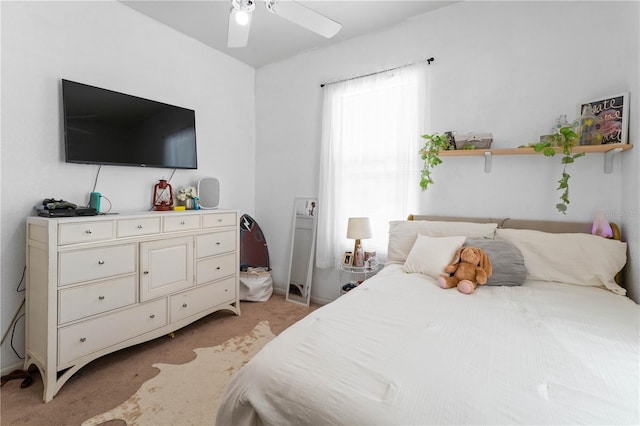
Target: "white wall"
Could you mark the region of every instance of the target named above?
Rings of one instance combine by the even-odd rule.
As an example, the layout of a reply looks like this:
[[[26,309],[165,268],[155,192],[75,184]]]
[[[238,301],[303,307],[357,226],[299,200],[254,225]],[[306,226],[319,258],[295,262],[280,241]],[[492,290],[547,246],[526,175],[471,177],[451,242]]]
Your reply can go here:
[[[359,38],[258,69],[256,79],[256,119],[257,151],[256,214],[269,244],[274,282],[283,291],[287,272],[293,197],[317,195],[322,96],[321,83],[378,71],[434,56],[436,61],[429,67],[431,89],[428,132],[454,130],[463,133],[474,131],[493,131],[495,148],[515,147],[535,141],[550,129],[560,114],[576,117],[578,102],[625,91],[631,91],[632,108],[630,116],[637,121],[639,35],[637,2],[461,2],[414,19],[389,30]],[[603,174],[603,154],[580,158],[568,171],[572,174],[569,212],[564,217],[554,209],[560,194],[555,190],[561,171],[560,160],[539,156],[493,157],[493,172],[485,175],[483,158],[447,158],[434,174],[435,185],[422,195],[419,213],[582,221],[591,221],[598,210],[626,212],[637,222],[626,235],[636,262],[640,237],[638,233],[638,147],[615,158],[613,174]],[[335,272],[316,270],[312,295],[316,300],[331,300],[338,296],[338,279]],[[631,266],[635,294],[640,294],[638,266]],[[633,124],[632,141],[638,137],[638,124]]]
[[[640,49],[640,7],[637,1],[635,10],[630,10],[626,18],[635,25],[635,32],[629,33],[629,40],[635,40],[635,55],[631,52],[624,66],[627,70],[625,82],[631,93],[630,101],[631,105],[630,116],[630,141],[635,144],[633,152],[623,156],[622,162],[623,180],[621,187],[623,193],[621,206],[621,210],[611,212],[611,218],[622,225],[622,239],[629,242],[629,261],[625,270],[624,281],[627,285],[629,297],[640,303],[640,62],[638,58]]]
[[[25,263],[25,218],[43,198],[56,197],[83,204],[88,202],[88,194],[92,189],[98,166],[65,163],[61,125],[61,96],[60,79],[64,78],[193,109],[196,115],[199,169],[193,171],[177,170],[172,181],[175,189],[195,183],[202,176],[216,176],[221,182],[221,206],[254,213],[254,118],[255,114],[254,69],[148,18],[117,2],[1,2],[2,36],[2,98],[1,243],[2,247],[1,328],[4,334],[25,293],[15,292]],[[153,185],[162,177],[169,177],[172,171],[167,169],[103,166],[96,189],[111,200],[115,212],[149,210]],[[6,341],[2,346],[2,369],[18,362]],[[24,329],[22,320],[16,330],[15,346],[22,352]]]
[[[254,70],[116,2],[0,2],[2,63],[1,136],[1,324],[3,334],[23,296],[15,291],[24,265],[24,223],[34,204],[51,195],[84,204],[93,185],[98,166],[64,164],[59,79],[66,78],[195,109],[198,131],[199,171],[177,171],[172,182],[176,188],[193,183],[204,174],[219,177],[222,186],[221,205],[254,215],[267,236],[276,285],[285,288],[294,196],[317,196],[322,95],[321,83],[374,72],[433,56],[437,59],[430,67],[432,89],[429,131],[493,131],[495,138],[494,147],[511,147],[530,142],[547,131],[558,114],[575,114],[578,101],[629,90],[631,94],[631,142],[639,138],[638,105],[639,4],[635,2],[464,2],[433,12],[394,28]],[[633,281],[632,295],[640,296],[640,192],[639,188],[640,150],[636,147],[615,160],[614,174],[603,175],[601,155],[580,159],[573,171],[570,214],[561,217],[554,209],[558,194],[553,188],[561,167],[548,159],[528,157],[495,157],[492,174],[483,174],[482,159],[448,159],[435,173],[436,185],[422,196],[420,213],[467,214],[563,220],[590,220],[598,209],[609,211],[622,226],[632,254],[627,276]],[[161,177],[169,177],[171,170],[103,166],[96,189],[111,199],[117,212],[149,209],[152,185]],[[330,300],[338,296],[338,280],[333,272],[315,271],[313,295],[316,300]],[[470,180],[477,184],[466,207],[448,195]],[[3,369],[18,362],[5,342],[1,351]],[[16,347],[23,348],[23,326],[16,329]]]

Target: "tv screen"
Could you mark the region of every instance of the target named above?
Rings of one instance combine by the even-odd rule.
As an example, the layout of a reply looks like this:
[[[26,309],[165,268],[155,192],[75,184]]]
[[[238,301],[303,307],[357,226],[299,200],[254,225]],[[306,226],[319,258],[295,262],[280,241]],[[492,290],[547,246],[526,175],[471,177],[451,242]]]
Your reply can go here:
[[[62,79],[65,144],[65,161],[71,163],[119,165],[189,169],[197,169],[197,158],[195,124],[195,112],[192,110]]]

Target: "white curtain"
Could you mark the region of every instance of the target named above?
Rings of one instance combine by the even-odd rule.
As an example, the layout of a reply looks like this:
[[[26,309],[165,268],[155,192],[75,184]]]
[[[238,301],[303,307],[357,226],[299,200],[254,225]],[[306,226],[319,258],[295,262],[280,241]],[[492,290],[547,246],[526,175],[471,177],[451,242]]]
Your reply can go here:
[[[346,238],[348,217],[370,217],[373,238],[361,241],[364,250],[376,250],[379,262],[386,259],[389,220],[404,220],[409,213],[415,212],[419,192],[419,150],[422,143],[424,109],[427,87],[425,64],[420,64],[328,85],[324,89],[320,174],[318,231],[316,263],[319,268],[334,268],[342,258],[344,251],[353,249],[354,241]]]

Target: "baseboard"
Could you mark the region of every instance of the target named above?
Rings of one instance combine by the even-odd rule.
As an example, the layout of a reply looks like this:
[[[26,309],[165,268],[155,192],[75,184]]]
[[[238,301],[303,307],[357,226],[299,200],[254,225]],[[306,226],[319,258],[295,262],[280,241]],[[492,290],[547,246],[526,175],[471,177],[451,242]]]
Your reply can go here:
[[[334,300],[332,300],[311,296],[310,301],[313,303],[320,305],[325,305],[333,301]],[[280,295],[285,296],[285,289],[280,288],[274,286],[273,291],[276,294]]]
[[[24,368],[23,362],[20,362],[11,366],[8,366],[4,368],[2,368],[1,373],[2,377],[3,376],[7,375],[16,370],[20,370]]]
[[[325,305],[332,302],[333,300],[326,299],[322,298],[314,297],[312,296],[310,300],[313,303],[320,305]]]

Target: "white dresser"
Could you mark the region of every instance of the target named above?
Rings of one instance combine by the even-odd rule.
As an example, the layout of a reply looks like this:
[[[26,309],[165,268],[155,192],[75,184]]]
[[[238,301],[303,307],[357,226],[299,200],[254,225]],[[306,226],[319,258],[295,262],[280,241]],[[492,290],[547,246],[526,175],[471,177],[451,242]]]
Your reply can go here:
[[[40,369],[44,384],[44,402],[50,401],[70,377],[86,364],[108,353],[165,335],[213,312],[226,309],[240,316],[239,295],[239,234],[237,212],[221,210],[197,210],[66,218],[28,217],[27,222],[27,254],[26,341],[25,370],[33,363]]]

